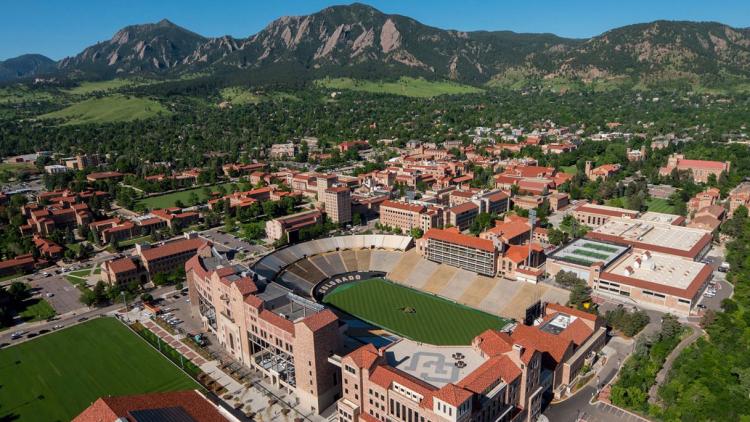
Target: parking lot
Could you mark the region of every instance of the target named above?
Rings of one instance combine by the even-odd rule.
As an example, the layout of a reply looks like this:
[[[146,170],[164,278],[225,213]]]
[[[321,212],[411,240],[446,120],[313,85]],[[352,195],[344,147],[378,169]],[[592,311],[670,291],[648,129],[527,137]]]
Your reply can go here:
[[[201,232],[202,237],[218,245],[224,246],[224,247],[248,254],[253,254],[260,255],[265,253],[269,250],[262,246],[252,244],[230,234],[222,233],[223,228],[214,228]]]

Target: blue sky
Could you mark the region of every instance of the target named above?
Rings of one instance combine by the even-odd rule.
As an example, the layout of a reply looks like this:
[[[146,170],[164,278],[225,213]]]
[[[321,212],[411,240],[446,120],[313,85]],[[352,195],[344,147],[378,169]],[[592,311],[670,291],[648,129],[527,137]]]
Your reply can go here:
[[[0,7],[0,60],[26,53],[40,53],[56,59],[75,54],[95,42],[108,39],[124,25],[157,21],[165,18],[205,36],[231,35],[237,37],[246,37],[257,32],[274,19],[284,15],[310,14],[327,6],[344,2],[313,0],[217,0],[213,1],[177,0],[23,0],[19,1],[4,1]],[[385,1],[373,0],[366,2],[384,12],[406,15],[433,26],[462,30],[512,30],[518,32],[549,32],[568,37],[589,37],[618,26],[661,19],[717,21],[737,27],[750,27],[750,0],[528,0],[524,1],[506,0],[395,0]]]

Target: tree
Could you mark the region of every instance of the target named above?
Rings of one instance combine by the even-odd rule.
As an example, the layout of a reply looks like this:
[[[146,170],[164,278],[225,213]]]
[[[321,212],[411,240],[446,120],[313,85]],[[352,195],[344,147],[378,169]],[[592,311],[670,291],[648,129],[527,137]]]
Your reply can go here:
[[[559,246],[567,241],[567,233],[564,232],[553,227],[548,229],[548,234],[549,242],[555,246]]]
[[[410,236],[416,239],[417,239],[421,238],[424,234],[423,230],[420,228],[415,227],[410,230]]]
[[[666,314],[662,317],[661,324],[661,329],[660,334],[661,338],[667,339],[672,338],[679,336],[682,332],[683,328],[678,319],[674,315],[670,314]]]
[[[568,306],[572,306],[580,310],[590,311],[594,308],[590,305],[592,304],[591,297],[592,289],[584,282],[573,284],[571,289],[568,302]]]
[[[96,297],[94,293],[91,289],[87,288],[84,288],[81,293],[80,298],[79,297],[80,302],[89,307],[94,305],[97,301],[96,302]]]
[[[153,283],[157,286],[161,286],[167,284],[168,282],[167,274],[162,272],[158,272],[160,273],[155,274],[152,279]]]
[[[101,304],[106,303],[108,299],[107,290],[106,286],[103,281],[99,280],[96,284],[93,290],[94,299],[96,304]]]

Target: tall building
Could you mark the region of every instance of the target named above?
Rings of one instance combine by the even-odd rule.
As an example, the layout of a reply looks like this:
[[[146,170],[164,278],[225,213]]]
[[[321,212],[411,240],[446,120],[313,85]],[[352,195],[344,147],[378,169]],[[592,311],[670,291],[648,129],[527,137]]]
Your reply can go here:
[[[319,414],[338,399],[340,390],[340,371],[328,358],[342,349],[342,337],[337,316],[324,307],[294,294],[289,290],[276,283],[255,283],[244,267],[233,265],[219,256],[214,256],[211,247],[202,247],[185,265],[190,297],[191,311],[201,322],[204,328],[216,336],[220,344],[234,359],[263,373],[275,387],[294,393],[300,400],[302,409]]]
[[[324,197],[325,208],[326,212],[333,222],[341,224],[352,222],[352,214],[351,210],[352,206],[351,195],[350,189],[346,186],[336,186],[325,189],[323,197]]]

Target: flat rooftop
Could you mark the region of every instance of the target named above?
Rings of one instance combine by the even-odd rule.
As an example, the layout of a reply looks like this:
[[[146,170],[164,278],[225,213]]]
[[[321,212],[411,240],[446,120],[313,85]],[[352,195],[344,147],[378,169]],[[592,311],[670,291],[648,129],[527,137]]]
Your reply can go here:
[[[550,320],[546,322],[539,326],[540,330],[551,334],[558,335],[568,327],[571,323],[577,319],[577,317],[565,314],[559,313]]]
[[[597,262],[603,262],[605,267],[616,259],[629,249],[629,247],[618,245],[583,238],[576,240],[553,253],[550,258],[581,265],[589,266]]]
[[[614,264],[611,268],[607,268],[605,272],[633,278],[661,285],[685,290],[704,268],[705,264],[686,260],[677,256],[655,253],[651,253],[651,258],[646,258],[645,254],[635,253],[631,253],[621,260]]]
[[[641,215],[638,219],[640,220],[654,223],[671,224],[676,221],[684,218],[681,216],[673,214],[661,213],[648,211]]]
[[[485,362],[481,355],[470,346],[436,346],[423,343],[419,343],[406,339],[402,339],[386,349],[386,356],[389,365],[424,381],[436,387],[440,388],[449,383],[456,383],[470,374]]]
[[[649,221],[638,219],[627,219],[613,218],[592,232],[592,233],[618,237],[624,240],[634,242],[685,251],[689,251],[696,245],[704,239],[708,232],[704,230],[671,225],[660,222]]]

